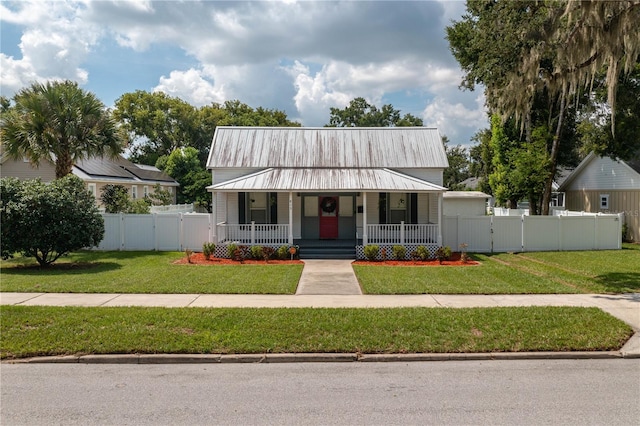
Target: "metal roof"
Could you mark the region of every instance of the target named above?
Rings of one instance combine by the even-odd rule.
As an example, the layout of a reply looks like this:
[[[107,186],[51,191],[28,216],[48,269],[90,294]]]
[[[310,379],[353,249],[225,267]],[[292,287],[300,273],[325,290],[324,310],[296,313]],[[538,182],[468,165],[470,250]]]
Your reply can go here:
[[[391,192],[439,192],[446,191],[446,188],[391,170],[386,169],[320,168],[311,170],[299,168],[271,168],[207,187],[210,192],[219,191],[224,192],[247,191],[325,191],[355,192],[368,190]]]
[[[207,164],[208,168],[399,168],[448,168],[448,162],[439,132],[436,128],[414,127],[374,128],[308,128],[286,127],[236,127],[218,126],[215,132]]]

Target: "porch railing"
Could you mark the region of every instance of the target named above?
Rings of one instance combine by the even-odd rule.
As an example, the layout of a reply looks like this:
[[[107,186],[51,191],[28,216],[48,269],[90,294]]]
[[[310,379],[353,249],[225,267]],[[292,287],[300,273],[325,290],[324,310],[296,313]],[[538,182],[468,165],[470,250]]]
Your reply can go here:
[[[402,222],[399,224],[367,224],[367,231],[368,235],[367,242],[369,244],[438,244],[438,224],[406,224]]]
[[[250,245],[276,245],[288,243],[289,224],[257,224],[253,222],[250,224],[228,224],[225,222],[217,223],[217,238],[218,242],[235,242]]]

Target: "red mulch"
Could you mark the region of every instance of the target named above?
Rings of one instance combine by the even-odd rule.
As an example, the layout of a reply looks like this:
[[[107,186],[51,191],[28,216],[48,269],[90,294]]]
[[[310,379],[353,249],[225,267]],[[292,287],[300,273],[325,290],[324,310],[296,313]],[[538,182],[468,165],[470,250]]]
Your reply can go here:
[[[190,256],[191,260],[190,264],[201,265],[239,265],[240,262],[225,258],[219,258],[211,257],[209,260],[205,259],[203,253],[194,253]],[[303,262],[299,260],[269,260],[267,263],[263,260],[250,260],[244,260],[244,264],[258,264],[263,265],[267,264],[271,265],[293,264],[303,264]],[[186,255],[173,263],[177,264],[189,264]]]
[[[358,260],[352,263],[358,265],[390,266],[468,266],[479,265],[478,261],[468,260],[466,263],[461,261],[461,257],[460,253],[453,253],[448,261],[447,259],[441,263],[436,259],[432,259],[424,261],[418,260],[408,260],[402,261],[394,260],[378,261]]]
[[[461,262],[459,253],[453,253],[450,260],[444,261],[441,264],[435,259],[424,261],[414,260],[400,261],[394,260],[378,261],[356,260],[352,264],[361,265],[392,266],[471,266],[480,264],[476,261],[470,260],[465,263]],[[216,258],[212,257],[207,261],[202,253],[193,253],[191,256],[191,264],[198,265],[239,265],[240,262],[225,258]],[[302,260],[270,260],[266,262],[263,260],[245,260],[244,264],[274,265],[291,264],[303,264]],[[180,259],[175,261],[174,264],[189,264],[186,255]]]

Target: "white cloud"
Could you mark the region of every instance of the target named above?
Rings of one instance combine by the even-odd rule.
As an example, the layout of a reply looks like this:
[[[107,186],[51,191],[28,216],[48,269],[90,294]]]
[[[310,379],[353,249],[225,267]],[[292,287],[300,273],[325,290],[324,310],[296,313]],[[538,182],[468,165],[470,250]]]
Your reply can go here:
[[[476,131],[487,126],[487,113],[484,104],[484,94],[476,95],[474,102],[468,106],[460,102],[451,102],[452,97],[447,98],[439,97],[434,98],[427,106],[423,112],[422,117],[426,126],[432,126],[437,127],[442,135],[446,135],[451,141],[455,145],[459,144],[466,145],[470,144],[470,139]]]
[[[153,91],[160,91],[172,96],[181,98],[187,102],[197,106],[201,106],[213,103],[223,103],[226,99],[223,85],[216,87],[215,82],[208,78],[206,74],[200,70],[196,70],[192,68],[186,71],[172,71],[169,77],[162,76],[160,79],[160,84],[153,89]]]

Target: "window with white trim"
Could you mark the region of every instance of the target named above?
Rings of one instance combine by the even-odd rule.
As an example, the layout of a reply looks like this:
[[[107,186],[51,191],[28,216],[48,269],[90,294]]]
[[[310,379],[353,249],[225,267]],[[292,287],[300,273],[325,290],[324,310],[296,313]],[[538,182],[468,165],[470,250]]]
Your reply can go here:
[[[94,199],[97,195],[97,190],[96,183],[88,183],[88,188],[89,192],[93,195]]]
[[[599,201],[600,206],[600,210],[608,210],[609,208],[609,194],[600,194],[599,198],[600,202]]]
[[[138,194],[137,189],[137,185],[132,185],[131,190],[131,196],[133,200],[137,199]]]
[[[144,198],[148,197],[149,192],[149,188],[146,184],[144,187],[143,185],[143,196]]]

